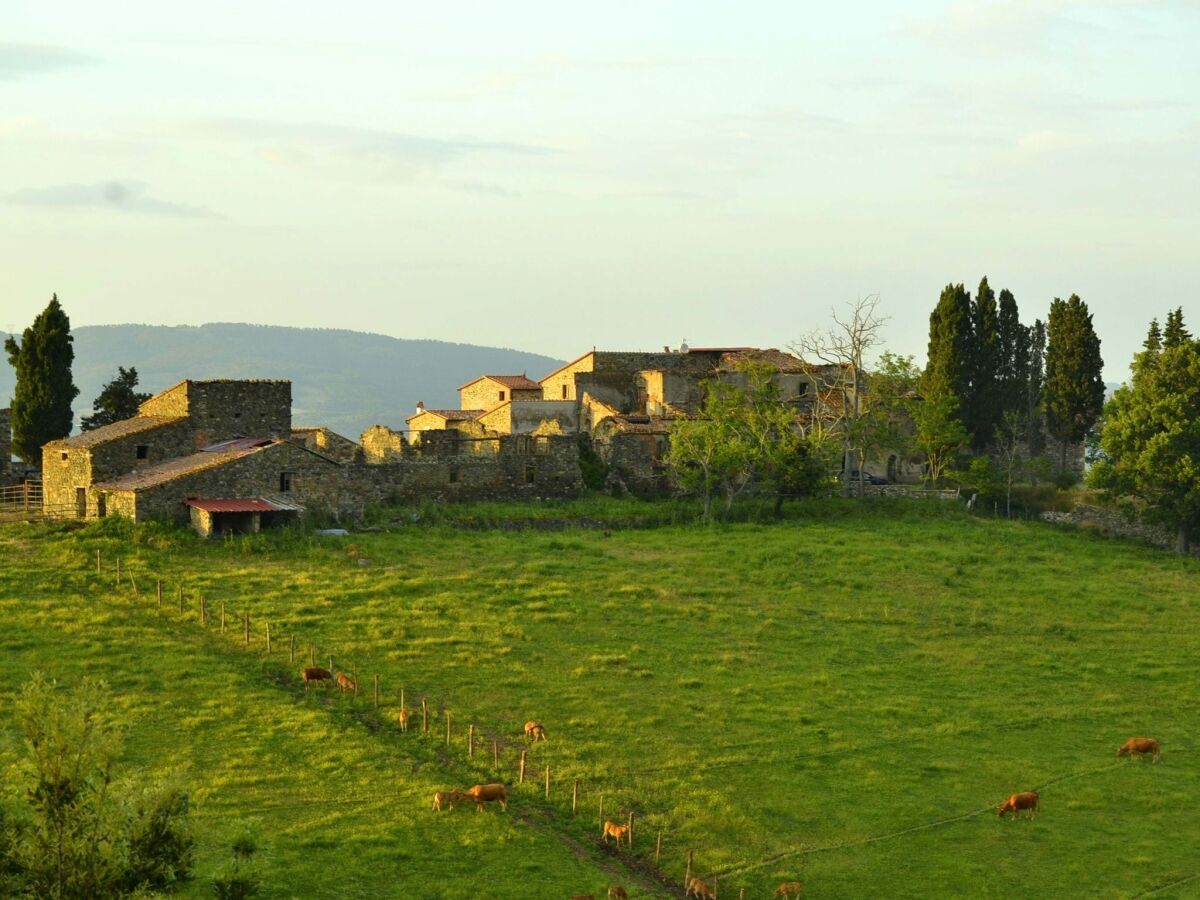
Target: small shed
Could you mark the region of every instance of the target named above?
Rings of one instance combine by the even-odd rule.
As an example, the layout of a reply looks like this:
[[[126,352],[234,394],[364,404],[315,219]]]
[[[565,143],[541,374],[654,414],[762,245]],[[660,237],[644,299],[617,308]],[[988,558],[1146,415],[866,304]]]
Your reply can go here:
[[[265,497],[219,499],[199,498],[189,498],[184,501],[189,508],[191,523],[199,534],[206,537],[216,534],[239,533],[256,533],[267,527],[295,524],[304,511],[302,506],[292,501],[277,496]]]

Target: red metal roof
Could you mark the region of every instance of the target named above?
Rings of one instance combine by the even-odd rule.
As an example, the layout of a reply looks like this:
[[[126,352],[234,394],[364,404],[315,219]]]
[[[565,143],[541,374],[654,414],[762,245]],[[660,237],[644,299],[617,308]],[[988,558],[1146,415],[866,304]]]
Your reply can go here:
[[[245,498],[243,499],[190,499],[185,501],[186,505],[213,513],[280,512],[279,506],[261,498]]]

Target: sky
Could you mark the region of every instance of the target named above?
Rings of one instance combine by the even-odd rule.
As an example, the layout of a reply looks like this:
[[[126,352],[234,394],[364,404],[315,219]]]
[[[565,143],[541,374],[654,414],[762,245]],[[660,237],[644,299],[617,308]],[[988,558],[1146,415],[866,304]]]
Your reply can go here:
[[[677,344],[788,346],[854,298],[879,294],[888,350],[924,357],[929,313],[948,281],[1012,289],[1026,322],[1045,315],[1052,298],[1078,292],[1093,312],[1110,380],[1121,380],[1151,318],[1179,305],[1196,320],[1200,309],[1186,285],[1200,283],[1200,4],[1193,0],[992,0],[819,3],[773,2],[403,2],[305,3],[214,0],[201,4],[5,0],[0,43],[0,330],[22,329],[56,291],[75,324],[242,322],[340,328],[517,348],[570,359],[589,349],[654,349]]]

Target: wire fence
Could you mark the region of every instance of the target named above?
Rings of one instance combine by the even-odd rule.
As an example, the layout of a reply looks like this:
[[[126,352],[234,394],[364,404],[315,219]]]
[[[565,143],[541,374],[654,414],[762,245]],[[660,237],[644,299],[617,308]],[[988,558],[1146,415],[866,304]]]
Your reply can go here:
[[[1043,727],[1047,723],[1094,719],[1096,712],[1079,706],[1066,715],[1033,717],[1025,715],[1004,721],[966,723],[936,734],[922,732],[814,751],[779,753],[775,742],[754,741],[722,746],[719,752],[742,754],[734,757],[607,770],[597,775],[568,768],[555,773],[550,761],[532,767],[529,752],[538,745],[516,740],[502,729],[482,729],[470,721],[456,733],[452,711],[443,701],[432,708],[444,713],[444,724],[430,719],[430,693],[414,691],[410,695],[420,704],[422,716],[409,726],[421,736],[444,746],[442,760],[463,774],[494,775],[539,798],[549,808],[569,794],[571,817],[581,815],[583,788],[587,799],[599,800],[597,835],[605,822],[604,796],[622,797],[620,782],[679,772],[691,775],[727,769],[761,769],[786,763],[862,753],[889,747],[923,745],[972,733]],[[334,661],[328,651],[319,659],[314,645],[300,642],[296,635],[272,635],[270,623],[252,618],[248,610],[233,616],[221,601],[214,605],[198,592],[186,594],[182,583],[172,592],[163,579],[142,574],[140,583],[132,568],[116,560],[114,588],[128,586],[136,597],[153,594],[157,609],[177,612],[209,633],[228,634],[231,641],[269,656],[287,657],[289,664]],[[991,805],[875,834],[827,844],[805,844],[765,852],[755,860],[710,871],[702,877],[716,881],[743,876],[784,861],[880,843],[973,818],[996,809]],[[253,809],[263,813],[316,807],[329,808],[388,803],[411,795],[406,791],[308,796],[270,790],[256,794]],[[651,816],[649,828],[655,837],[652,864],[648,850],[626,860],[632,870],[673,895],[681,895],[684,882],[671,878],[662,867],[662,845],[670,816]],[[372,713],[378,714],[376,734],[387,721],[395,720],[394,736],[402,734],[398,713],[405,705],[405,687],[398,706],[384,700],[378,674],[369,683]],[[1064,773],[1033,787],[1036,791],[1116,768],[1120,761]],[[1152,888],[1135,896],[1151,896],[1200,878],[1200,872]],[[627,821],[632,836],[636,816],[632,805],[624,804],[617,819]],[[96,550],[95,576],[107,580],[104,562],[100,550]],[[352,665],[353,697],[360,697],[362,681]],[[193,810],[199,817],[226,815],[221,808]],[[694,849],[688,849],[685,880],[698,872],[692,867]],[[1191,748],[1172,746],[1172,754],[1189,752]],[[609,815],[618,812],[610,802]],[[507,768],[499,765],[503,755]]]

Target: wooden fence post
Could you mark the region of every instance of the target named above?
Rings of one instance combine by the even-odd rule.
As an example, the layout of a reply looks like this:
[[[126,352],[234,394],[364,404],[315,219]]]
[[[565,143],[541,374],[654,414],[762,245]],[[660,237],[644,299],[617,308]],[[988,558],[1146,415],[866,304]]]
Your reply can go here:
[[[549,764],[547,764],[545,768],[545,795],[546,799],[550,799],[550,793],[551,777]]]
[[[468,757],[473,759],[474,748],[475,728],[475,724],[470,724],[468,731]]]
[[[446,722],[446,743],[448,747],[451,743],[452,729],[452,717],[450,711],[446,710],[445,714]]]
[[[603,795],[600,795],[599,800],[599,823],[601,832],[603,835],[604,815],[604,800]]]
[[[499,753],[498,740],[494,740],[493,743],[494,768],[498,771],[499,769]]]
[[[713,877],[713,900],[717,900],[719,891],[719,876],[715,875]]]
[[[225,604],[223,600],[220,605],[220,632],[224,633],[225,629],[226,615]]]
[[[400,706],[402,709],[405,708],[405,688],[402,686],[400,690]]]
[[[332,675],[334,673],[333,658],[331,654],[328,658],[328,669]]]
[[[422,733],[427,736],[429,732],[427,698],[423,696],[421,700],[422,712]]]
[[[247,609],[244,613],[244,642],[247,647],[250,643],[250,617]]]
[[[632,849],[633,843],[633,837],[634,833],[633,829],[634,817],[633,809],[629,811],[627,824],[628,834],[628,843],[630,848]]]
[[[655,855],[655,865],[657,866],[659,863],[661,852],[663,830],[660,826],[657,837]]]
[[[373,677],[374,693],[373,704],[375,709],[379,709],[379,694],[380,676],[376,673]]]
[[[524,783],[526,767],[526,750],[522,748],[520,755],[519,768],[518,783]]]
[[[96,561],[97,573],[98,575],[102,573],[101,564],[101,550],[97,547],[96,554]]]
[[[577,814],[578,796],[578,789],[579,783],[577,779],[573,781],[572,792],[572,805],[571,810],[573,816]]]
[[[357,669],[356,664],[353,664],[351,676],[354,687],[353,694],[356,699],[359,694],[359,688],[358,684],[359,680],[357,674]]]
[[[160,609],[162,605],[163,587],[162,580],[158,578],[156,586],[156,590],[157,604]]]
[[[207,617],[206,612],[206,602],[202,593],[201,593],[199,597],[200,622],[202,626],[206,624]]]
[[[690,883],[691,879],[691,874],[693,862],[693,858],[694,850],[688,850],[685,874],[684,885],[686,890]]]
[[[121,561],[119,556],[116,561],[116,583],[118,587],[121,579]]]
[[[135,577],[132,568],[129,571],[129,578],[132,590],[136,597],[139,593]]]
[[[271,652],[271,633],[269,621],[265,623],[266,652],[269,656]]]
[[[289,651],[289,659],[290,663],[294,664],[295,658],[296,640],[293,634],[290,638]]]

